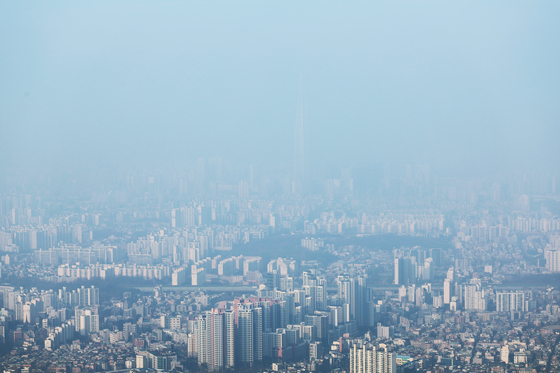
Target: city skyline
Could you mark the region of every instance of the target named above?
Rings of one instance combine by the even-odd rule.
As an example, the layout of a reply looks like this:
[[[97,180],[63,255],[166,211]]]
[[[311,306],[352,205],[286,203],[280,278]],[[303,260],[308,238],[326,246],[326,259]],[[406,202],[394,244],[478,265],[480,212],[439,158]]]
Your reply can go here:
[[[226,5],[217,12],[208,4],[197,3],[156,5],[148,2],[141,7],[125,1],[108,11],[108,3],[82,4],[71,7],[60,4],[4,4],[1,46],[10,51],[1,62],[5,75],[0,104],[2,133],[7,140],[0,152],[2,169],[78,169],[82,166],[112,168],[139,168],[146,164],[163,167],[170,163],[196,162],[198,158],[220,157],[238,163],[292,164],[294,110],[297,106],[299,76],[305,75],[306,105],[306,160],[312,168],[335,162],[354,163],[357,159],[381,163],[426,164],[452,171],[460,169],[466,172],[507,169],[558,168],[558,86],[555,17],[560,10],[553,4],[517,4],[502,12],[499,5],[435,3],[426,7],[417,3],[401,11],[388,4],[323,5],[318,13],[313,4],[298,4],[296,13],[278,4]],[[20,35],[17,41],[7,35]]]

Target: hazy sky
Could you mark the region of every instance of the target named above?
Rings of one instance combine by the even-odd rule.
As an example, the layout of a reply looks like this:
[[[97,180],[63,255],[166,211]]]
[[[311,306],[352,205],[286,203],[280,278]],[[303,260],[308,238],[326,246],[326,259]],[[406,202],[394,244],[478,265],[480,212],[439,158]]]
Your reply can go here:
[[[306,152],[312,160],[420,163],[484,167],[488,162],[493,167],[540,162],[559,165],[560,151],[560,2],[480,1],[335,2],[313,1],[97,1],[65,2],[3,1],[0,5],[0,155],[3,165],[20,166],[108,161],[116,165],[147,162],[167,162],[217,156],[242,162],[292,162],[299,75],[303,73],[306,107]]]

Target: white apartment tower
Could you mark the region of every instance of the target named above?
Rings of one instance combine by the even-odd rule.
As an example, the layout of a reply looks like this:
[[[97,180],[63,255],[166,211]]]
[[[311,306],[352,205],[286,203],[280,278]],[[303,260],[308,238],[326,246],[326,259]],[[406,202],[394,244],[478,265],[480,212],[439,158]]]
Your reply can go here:
[[[381,344],[379,349],[378,347],[371,345],[366,345],[354,344],[350,350],[350,373],[396,373],[396,354],[385,349]]]
[[[197,320],[197,352],[199,365],[206,364],[210,371],[218,371],[224,368],[224,316],[216,310],[204,312]]]

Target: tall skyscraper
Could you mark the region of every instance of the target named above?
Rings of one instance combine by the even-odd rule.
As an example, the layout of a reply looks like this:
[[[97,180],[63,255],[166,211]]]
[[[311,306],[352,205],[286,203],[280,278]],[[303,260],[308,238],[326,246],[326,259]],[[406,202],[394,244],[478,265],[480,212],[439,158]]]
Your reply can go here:
[[[224,366],[224,354],[228,359],[228,351],[224,351],[225,347],[229,346],[229,341],[224,342],[224,314],[214,308],[212,311],[208,311],[198,317],[197,324],[197,343],[198,361],[199,365],[206,364],[209,371],[216,371],[221,370]],[[226,320],[231,321],[232,317],[226,317]],[[226,325],[226,331],[229,329]]]
[[[452,286],[451,288],[452,281],[448,279],[447,278],[444,282],[444,295],[443,302],[444,304],[448,304],[451,302],[452,292]]]
[[[243,180],[241,180],[238,185],[239,197],[241,199],[247,199],[249,195],[249,183]]]
[[[237,338],[238,356],[239,362],[243,365],[252,365],[254,358],[254,330],[253,332],[254,325],[252,309],[248,308],[242,308],[238,310]]]
[[[263,353],[262,346],[263,343],[262,338],[263,331],[262,312],[261,308],[257,307],[252,309],[253,317],[253,357],[256,362],[262,360]]]
[[[394,258],[394,283],[397,285],[405,283],[404,278],[404,262],[403,258]]]
[[[349,278],[342,276],[337,279],[338,285],[338,297],[343,306],[348,304],[349,315],[350,319],[356,320],[360,326],[365,325],[364,315],[365,316],[364,309],[368,300],[366,294],[366,278],[362,276]]]
[[[304,156],[304,120],[303,97],[303,79],[300,75],[300,84],[298,98],[295,132],[294,153],[294,183],[291,191],[296,194],[301,193],[302,189],[303,181],[305,177]]]
[[[412,256],[403,256],[403,253],[396,253],[394,261],[394,280],[395,284],[400,285],[410,283],[416,283],[417,275],[417,262],[416,257]]]
[[[264,322],[263,318],[272,318],[270,310],[265,307],[256,307],[255,304],[238,305],[237,314],[237,322],[235,346],[236,348],[236,364],[247,367],[252,366],[254,362],[262,360],[263,354],[263,340]],[[262,306],[266,306],[264,303]]]
[[[224,314],[225,323],[224,332],[225,330],[224,343],[225,348],[224,357],[224,363],[226,367],[234,368],[235,364],[235,313],[232,311],[226,311]]]

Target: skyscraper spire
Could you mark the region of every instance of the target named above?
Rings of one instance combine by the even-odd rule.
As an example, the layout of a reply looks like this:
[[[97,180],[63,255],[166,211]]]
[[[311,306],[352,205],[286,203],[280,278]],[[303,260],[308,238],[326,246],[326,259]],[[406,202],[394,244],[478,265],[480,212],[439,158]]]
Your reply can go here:
[[[298,99],[296,121],[295,132],[294,155],[294,186],[295,184],[294,192],[301,190],[304,177],[304,130],[303,87],[303,76],[300,74],[300,79]]]

